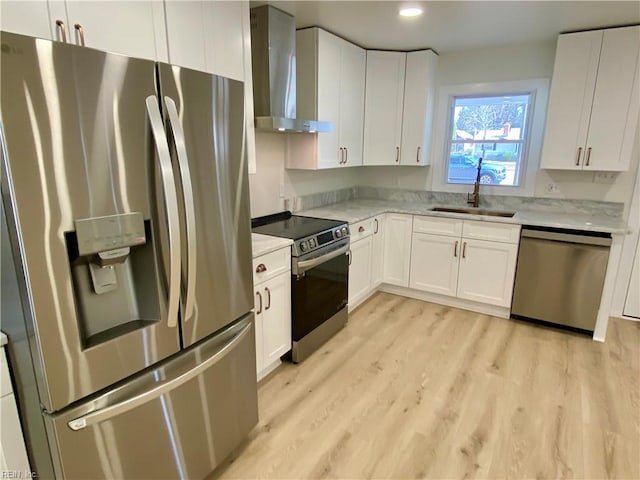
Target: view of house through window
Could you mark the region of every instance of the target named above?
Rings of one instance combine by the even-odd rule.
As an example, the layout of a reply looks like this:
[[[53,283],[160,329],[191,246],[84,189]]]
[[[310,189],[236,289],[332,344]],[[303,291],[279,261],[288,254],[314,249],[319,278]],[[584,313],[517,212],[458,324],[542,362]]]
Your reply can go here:
[[[449,141],[449,150],[447,172],[447,183],[467,183],[472,184],[476,181],[478,158],[483,158],[480,174],[480,183],[507,186],[516,186],[520,184],[520,178],[525,162],[525,147],[528,136],[528,116],[533,94],[517,94],[519,95],[460,97],[453,97]]]

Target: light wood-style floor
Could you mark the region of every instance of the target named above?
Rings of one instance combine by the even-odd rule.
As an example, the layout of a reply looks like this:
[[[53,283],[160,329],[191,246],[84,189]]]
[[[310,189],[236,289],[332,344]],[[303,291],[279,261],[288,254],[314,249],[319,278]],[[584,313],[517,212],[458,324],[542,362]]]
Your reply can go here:
[[[499,479],[603,478],[640,479],[640,323],[612,319],[605,345],[582,336],[386,294],[379,293],[350,315],[348,326],[302,365],[285,364],[259,386],[260,421],[248,440],[215,473],[215,477],[235,479],[378,478],[482,478]]]

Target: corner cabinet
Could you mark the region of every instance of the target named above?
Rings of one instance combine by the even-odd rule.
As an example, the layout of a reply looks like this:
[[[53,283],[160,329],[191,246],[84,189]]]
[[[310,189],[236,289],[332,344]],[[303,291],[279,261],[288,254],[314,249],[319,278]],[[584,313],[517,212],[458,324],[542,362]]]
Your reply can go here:
[[[256,361],[257,379],[259,380],[275,369],[281,363],[280,358],[291,349],[291,251],[289,246],[253,259],[254,277],[255,323],[256,347]]]
[[[544,169],[610,171],[625,171],[629,169],[640,111],[640,26],[634,26],[559,35],[550,94],[541,164]]]
[[[365,114],[364,165],[408,165],[419,166],[428,164],[428,153],[435,98],[435,76],[438,57],[432,50],[405,52],[367,51],[367,60]]]
[[[365,50],[345,40],[319,28],[314,27],[296,31],[297,107],[297,117],[331,122],[334,129],[330,132],[295,135],[289,135],[287,139],[286,167],[293,169],[321,169],[349,167],[363,165],[364,104],[366,55]]]

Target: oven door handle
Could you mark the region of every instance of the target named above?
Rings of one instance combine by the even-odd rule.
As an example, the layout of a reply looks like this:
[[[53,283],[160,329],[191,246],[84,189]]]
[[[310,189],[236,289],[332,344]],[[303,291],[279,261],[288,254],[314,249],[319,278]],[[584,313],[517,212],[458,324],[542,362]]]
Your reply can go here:
[[[301,274],[327,261],[339,256],[343,255],[349,251],[349,244],[347,244],[342,247],[338,249],[321,256],[309,260],[303,261],[299,261],[297,264],[296,274]]]

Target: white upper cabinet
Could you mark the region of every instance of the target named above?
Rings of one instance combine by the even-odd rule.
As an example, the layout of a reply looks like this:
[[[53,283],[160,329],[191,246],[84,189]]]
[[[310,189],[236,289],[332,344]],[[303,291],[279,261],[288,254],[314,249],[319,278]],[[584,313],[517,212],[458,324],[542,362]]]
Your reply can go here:
[[[245,77],[245,62],[244,53],[245,45],[244,16],[249,14],[245,11],[245,2],[233,1],[218,2],[210,1],[165,1],[169,59],[170,63],[242,81]]]
[[[625,171],[629,167],[640,109],[639,64],[640,42],[640,26],[636,26],[559,35],[550,95],[541,164],[542,169]]]
[[[26,35],[50,40],[54,38],[55,20],[51,20],[47,1],[1,0],[0,3],[0,29],[4,31]],[[59,19],[66,23],[66,17]]]
[[[297,102],[297,117],[330,122],[334,125],[332,132],[303,135],[288,135],[286,168],[305,169],[315,169],[338,168],[362,165],[362,149],[364,122],[364,108],[366,56],[365,50],[343,39],[316,27],[296,31]]]
[[[400,158],[404,96],[405,66],[407,54],[403,52],[367,51],[366,74],[364,153],[364,165],[390,165],[399,164]]]
[[[165,41],[160,33],[164,33],[165,29],[162,3],[151,1],[87,1],[75,0],[65,2],[68,16],[67,35],[69,41],[79,45],[83,44],[83,36],[85,46],[101,50],[141,58],[156,60],[166,60],[166,45],[157,39]]]
[[[412,52],[406,53],[406,64],[402,129],[400,164],[405,165],[427,165],[435,97],[435,78],[438,56],[430,50]]]

